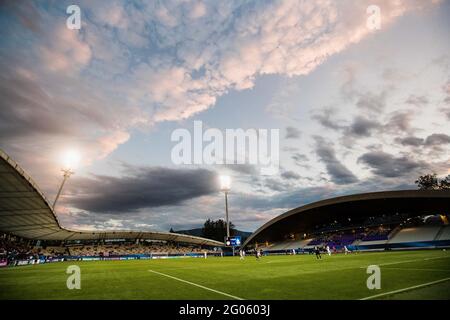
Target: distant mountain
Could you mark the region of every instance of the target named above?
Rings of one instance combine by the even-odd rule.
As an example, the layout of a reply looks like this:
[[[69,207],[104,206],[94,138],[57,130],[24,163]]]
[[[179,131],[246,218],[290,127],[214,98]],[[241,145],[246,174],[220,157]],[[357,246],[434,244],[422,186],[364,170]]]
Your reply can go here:
[[[202,237],[202,228],[193,228],[195,229],[186,230],[182,230],[174,231],[174,233],[184,234],[189,235],[195,236]],[[244,241],[252,234],[252,232],[248,232],[244,231],[236,230],[236,234],[237,236],[241,236],[243,242]]]

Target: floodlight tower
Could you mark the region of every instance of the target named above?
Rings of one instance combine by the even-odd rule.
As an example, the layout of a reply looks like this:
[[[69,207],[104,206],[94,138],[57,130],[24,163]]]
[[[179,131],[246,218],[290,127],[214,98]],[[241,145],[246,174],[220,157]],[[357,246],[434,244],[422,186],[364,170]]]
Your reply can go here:
[[[230,237],[229,216],[228,213],[228,192],[230,191],[231,187],[231,180],[230,176],[220,176],[220,189],[223,193],[224,191],[225,199],[225,203],[226,221],[227,237]]]
[[[77,165],[80,160],[80,156],[78,152],[73,150],[67,152],[64,156],[64,167],[61,169],[63,173],[63,180],[60,186],[52,207],[55,209],[56,204],[61,194],[63,188],[66,181],[74,172],[73,170]]]

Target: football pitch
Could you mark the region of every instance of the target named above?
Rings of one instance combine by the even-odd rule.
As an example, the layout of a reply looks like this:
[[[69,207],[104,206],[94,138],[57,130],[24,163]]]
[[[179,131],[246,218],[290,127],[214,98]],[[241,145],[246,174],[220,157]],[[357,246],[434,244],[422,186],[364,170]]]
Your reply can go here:
[[[439,250],[431,251],[414,251],[326,255],[322,255],[322,260],[316,260],[315,255],[277,256],[264,256],[258,262],[254,256],[247,256],[243,262],[237,257],[211,257],[207,259],[200,258],[145,260],[67,262],[0,269],[0,299],[140,299],[149,300],[168,299],[173,300],[193,299],[211,299],[215,300],[230,299],[266,299],[277,300],[312,299],[450,299],[450,252]],[[70,265],[78,265],[81,271],[81,289],[68,290],[66,283],[69,276],[66,271]],[[381,289],[368,289],[366,284],[369,276],[366,269],[370,265],[378,265],[381,270]]]

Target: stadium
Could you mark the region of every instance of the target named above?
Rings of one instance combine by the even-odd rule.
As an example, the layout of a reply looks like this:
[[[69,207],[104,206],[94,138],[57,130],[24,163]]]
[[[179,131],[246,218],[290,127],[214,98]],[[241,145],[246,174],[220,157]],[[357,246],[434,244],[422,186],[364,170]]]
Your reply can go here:
[[[5,153],[0,152],[0,230],[1,234],[0,271],[0,299],[141,299],[150,300],[171,299],[238,299],[294,299],[450,299],[450,256],[446,250],[450,245],[450,227],[448,223],[450,208],[450,191],[439,190],[419,191],[412,190],[380,192],[345,196],[312,203],[289,211],[269,221],[255,231],[240,248],[247,256],[231,256],[224,243],[204,238],[172,233],[125,231],[94,231],[70,230],[61,226],[54,211],[38,187],[19,165]],[[369,290],[367,284],[367,267],[378,265],[382,271],[381,287],[376,290]],[[81,270],[81,290],[69,290],[67,286],[68,268],[75,265]],[[254,257],[254,252],[261,252],[261,257]]]
[[[444,190],[405,190],[370,193],[353,195],[324,200],[294,209],[283,214],[264,224],[249,237],[244,245],[254,244],[270,252],[281,252],[288,250],[308,250],[317,245],[335,247],[334,251],[342,250],[345,245],[354,250],[368,251],[423,248],[445,248],[450,246],[450,228],[446,214],[450,211],[449,191]]]
[[[338,314],[386,317],[389,305],[408,318],[408,312],[446,310],[450,294],[450,99],[450,0],[344,0],[128,0],[96,1],[2,0],[0,6],[0,300],[6,313],[23,314],[68,315],[73,309],[77,316],[138,313],[165,318],[285,318],[304,315],[304,311],[333,318]]]

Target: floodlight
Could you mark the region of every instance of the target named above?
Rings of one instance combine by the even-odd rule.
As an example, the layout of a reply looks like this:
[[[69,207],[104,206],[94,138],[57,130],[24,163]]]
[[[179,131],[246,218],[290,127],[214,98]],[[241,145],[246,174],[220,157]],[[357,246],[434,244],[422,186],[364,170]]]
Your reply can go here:
[[[77,168],[79,164],[81,159],[81,155],[80,154],[77,150],[73,149],[69,150],[67,150],[64,154],[62,158],[63,166],[62,170],[63,174],[63,179],[61,184],[58,190],[57,194],[53,203],[53,209],[57,208],[56,207],[56,204],[60,196],[65,183],[68,178],[74,173],[72,170]]]
[[[80,153],[76,150],[75,149],[71,149],[66,151],[63,156],[63,168],[66,169],[76,169],[80,163],[81,157]]]
[[[226,192],[228,192],[231,188],[231,180],[230,176],[223,175],[219,177],[220,181],[220,190]]]

